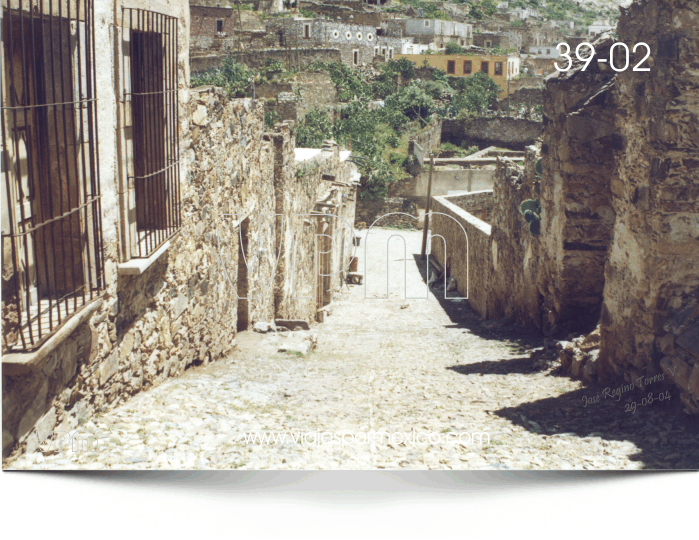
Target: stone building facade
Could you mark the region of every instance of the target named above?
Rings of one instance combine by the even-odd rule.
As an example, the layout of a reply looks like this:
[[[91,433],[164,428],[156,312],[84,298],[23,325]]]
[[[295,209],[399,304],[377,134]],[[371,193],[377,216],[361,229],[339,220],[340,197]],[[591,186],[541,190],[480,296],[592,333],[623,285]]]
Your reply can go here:
[[[217,7],[203,6],[190,4],[190,46],[192,51],[217,49],[228,50],[232,49],[236,43],[236,32],[240,32],[240,22],[232,7]]]
[[[393,59],[396,54],[400,53],[402,44],[400,31],[390,31],[385,28],[378,29],[374,26],[339,22],[323,19],[308,19],[299,18],[282,20],[281,24],[284,34],[282,41],[282,46],[292,49],[299,48],[331,48],[339,50],[342,62],[350,66],[357,66],[371,64],[375,57],[381,57],[387,60]]]
[[[398,19],[387,21],[388,28],[395,26],[401,28],[405,36],[413,37],[417,43],[435,43],[437,47],[442,48],[449,42],[454,42],[462,46],[470,46],[473,42],[473,29],[472,25],[464,23],[434,19],[414,18],[416,19]]]
[[[24,117],[47,142],[43,156],[29,150],[28,163],[47,158],[48,181],[64,181],[68,210],[47,220],[35,200],[17,205],[15,198],[3,198],[3,285],[2,296],[3,454],[34,450],[56,429],[70,431],[92,414],[124,402],[129,396],[182,372],[189,365],[213,361],[234,350],[236,333],[257,321],[270,321],[280,314],[312,321],[328,299],[327,290],[340,285],[341,271],[318,286],[316,269],[349,264],[351,238],[338,226],[329,233],[340,253],[303,252],[312,245],[325,216],[307,216],[308,224],[297,226],[292,247],[276,221],[289,221],[286,211],[310,214],[327,207],[346,217],[354,214],[357,173],[332,142],[325,145],[311,174],[298,174],[293,139],[286,124],[265,132],[262,103],[251,100],[229,100],[219,88],[188,89],[189,6],[184,2],[121,1],[94,4],[94,16],[83,2],[72,48],[68,39],[53,44],[53,56],[65,48],[82,61],[84,78],[73,85],[84,104],[81,125],[71,121],[72,116]],[[30,170],[14,167],[15,153],[9,152],[9,166],[3,165],[4,192],[21,193],[24,182],[37,182]],[[12,68],[2,75],[18,89],[18,41],[3,33],[4,63]],[[294,283],[301,290],[323,291],[316,299],[275,303],[295,270]],[[18,118],[4,115],[4,148],[17,148]],[[309,264],[274,271],[281,247]],[[12,99],[3,84],[3,108],[13,99],[30,104],[38,98],[21,90]],[[7,11],[3,1],[3,19],[25,18],[25,28],[31,28],[31,12]],[[82,126],[84,134],[72,148],[64,142]],[[33,212],[33,226],[18,220],[23,212]],[[45,128],[62,125],[62,139]],[[41,237],[41,227],[49,228],[52,244]],[[161,106],[162,116],[143,113]],[[88,27],[95,41],[82,40]],[[72,261],[70,266],[54,264],[56,260]],[[38,249],[26,250],[30,238]],[[36,191],[53,193],[53,185]],[[68,285],[78,290],[66,295]],[[250,264],[240,263],[244,253]]]

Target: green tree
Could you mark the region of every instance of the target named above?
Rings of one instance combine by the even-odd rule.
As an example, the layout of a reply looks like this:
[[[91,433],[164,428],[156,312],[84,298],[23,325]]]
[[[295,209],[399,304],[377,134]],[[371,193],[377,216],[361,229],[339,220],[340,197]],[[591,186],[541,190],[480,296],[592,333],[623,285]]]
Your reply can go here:
[[[488,16],[491,16],[497,12],[497,5],[495,0],[481,0],[480,7],[483,13]]]
[[[450,55],[458,55],[462,53],[462,48],[458,43],[449,41],[451,42],[446,42],[445,49],[445,54]]]
[[[482,72],[479,72],[469,77],[452,77],[450,82],[451,86],[456,90],[456,95],[452,97],[451,104],[448,109],[449,115],[456,116],[462,110],[475,114],[484,114],[490,106],[496,99],[501,90],[495,82]]]

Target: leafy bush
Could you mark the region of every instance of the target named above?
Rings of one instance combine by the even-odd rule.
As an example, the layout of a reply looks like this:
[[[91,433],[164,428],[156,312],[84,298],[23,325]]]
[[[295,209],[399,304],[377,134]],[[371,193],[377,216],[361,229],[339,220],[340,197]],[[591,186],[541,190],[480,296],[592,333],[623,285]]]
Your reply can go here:
[[[278,115],[276,111],[272,110],[273,111],[266,111],[264,115],[264,123],[267,130],[271,130],[278,121]]]
[[[312,65],[315,71],[326,71],[330,76],[337,89],[340,101],[349,101],[356,98],[367,98],[371,96],[371,89],[364,78],[358,71],[354,70],[340,62],[318,62]]]
[[[454,87],[456,94],[452,99],[449,109],[449,113],[453,116],[457,116],[461,110],[471,113],[480,114],[485,113],[490,105],[496,100],[501,89],[495,82],[482,72],[480,72],[468,77],[451,77],[450,84]]]
[[[205,85],[212,85],[222,87],[228,92],[229,96],[238,98],[246,95],[254,74],[247,66],[237,63],[233,56],[229,56],[224,61],[221,69],[209,70],[199,74],[192,75],[190,85],[193,87]]]
[[[392,148],[396,148],[398,147],[400,142],[398,137],[394,134],[390,134],[386,139],[386,143]]]
[[[411,83],[386,99],[386,107],[400,112],[404,115],[411,119],[415,119],[419,118],[425,121],[435,110],[435,106],[434,99],[420,86],[414,83]]]
[[[298,124],[296,131],[296,141],[298,147],[313,148],[319,148],[322,144],[323,140],[330,139],[334,136],[332,123],[325,112],[319,109],[315,109],[308,112],[303,121]]]
[[[462,53],[462,48],[458,43],[449,41],[451,42],[446,42],[445,49],[445,54],[450,55],[458,55]]]

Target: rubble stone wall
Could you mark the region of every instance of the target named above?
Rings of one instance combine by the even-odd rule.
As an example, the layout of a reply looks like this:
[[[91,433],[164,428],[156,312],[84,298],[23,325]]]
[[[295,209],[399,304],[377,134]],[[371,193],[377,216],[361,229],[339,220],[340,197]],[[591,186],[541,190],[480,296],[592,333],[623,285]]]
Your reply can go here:
[[[226,57],[233,56],[238,63],[242,63],[253,69],[259,69],[267,66],[267,60],[279,61],[289,68],[300,68],[318,62],[341,62],[341,55],[339,49],[330,47],[320,48],[304,47],[288,49],[284,48],[275,48],[235,51],[228,51],[223,54],[215,54],[199,55],[191,57],[191,72],[196,73],[212,69],[220,69]]]
[[[516,150],[523,150],[525,146],[533,144],[542,132],[542,124],[535,121],[505,117],[495,117],[491,118],[482,118],[459,120],[443,120],[442,141],[459,145],[463,142],[468,145],[474,145],[483,148],[494,145]]]
[[[615,216],[611,201],[610,180],[615,161],[613,149],[620,148],[621,141],[615,130],[616,109],[612,97],[614,71],[606,64],[592,62],[586,71],[575,68],[561,76],[548,78],[544,103],[544,137],[541,150],[543,173],[541,188],[542,213],[541,234],[547,267],[542,278],[545,282],[548,324],[574,330],[591,331],[599,320],[604,284],[604,268]],[[611,40],[594,42],[599,56],[608,58]]]
[[[538,149],[532,146],[526,148],[524,165],[517,164],[508,159],[502,159],[498,161],[493,190],[493,207],[491,211],[492,237],[492,259],[493,269],[489,285],[489,298],[492,304],[491,318],[509,318],[519,325],[542,329],[541,302],[542,294],[539,289],[539,276],[541,265],[541,237],[530,232],[528,226],[520,210],[520,205],[524,200],[536,198],[535,186],[535,164],[539,157]]]
[[[640,377],[662,374],[681,389],[681,399],[689,411],[699,412],[699,4],[680,0],[638,1],[622,12],[617,29],[620,41],[627,43],[647,42],[653,53],[647,62],[650,72],[627,71],[617,74],[615,94],[617,107],[626,112],[617,118],[616,126],[620,139],[611,187],[616,220],[605,275],[604,306],[601,319],[600,375],[604,377],[618,376],[636,384]],[[631,61],[634,66],[640,58]]]

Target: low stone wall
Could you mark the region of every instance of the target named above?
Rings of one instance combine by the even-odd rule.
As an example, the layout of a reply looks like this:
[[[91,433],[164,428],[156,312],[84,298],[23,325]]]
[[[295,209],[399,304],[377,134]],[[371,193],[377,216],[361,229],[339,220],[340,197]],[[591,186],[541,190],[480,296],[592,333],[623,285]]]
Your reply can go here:
[[[401,197],[388,197],[382,201],[372,200],[359,200],[357,207],[357,213],[355,219],[355,223],[364,223],[367,228],[374,224],[378,227],[387,227],[416,228],[417,224],[418,210],[416,202],[411,198]]]
[[[443,120],[442,141],[460,145],[464,143],[469,146],[473,145],[481,147],[485,147],[493,145],[516,150],[523,150],[526,146],[534,143],[541,135],[543,127],[542,123],[529,120],[506,117],[492,117],[488,118],[478,118],[471,120]]]
[[[430,253],[445,268],[449,277],[454,277],[457,284],[458,296],[466,297],[472,308],[484,319],[490,317],[489,282],[491,271],[491,226],[468,212],[453,202],[453,197],[433,197],[429,227],[432,235],[440,235],[446,240],[446,258],[444,242],[437,238],[432,238]],[[460,204],[468,206],[486,204],[486,200],[492,196],[492,192],[480,192],[458,198]],[[457,296],[453,291],[450,296]],[[473,200],[467,203],[469,197]]]
[[[448,201],[485,222],[490,224],[490,218],[493,205],[493,194],[492,190],[484,190],[462,195],[449,196]]]
[[[291,49],[281,48],[279,49],[261,49],[246,51],[228,51],[222,54],[200,55],[190,57],[191,73],[197,73],[211,69],[220,69],[228,56],[233,56],[237,62],[244,64],[253,69],[258,69],[266,67],[268,59],[280,62],[289,68],[303,67],[318,62],[341,62],[340,50],[333,48],[295,48]]]

